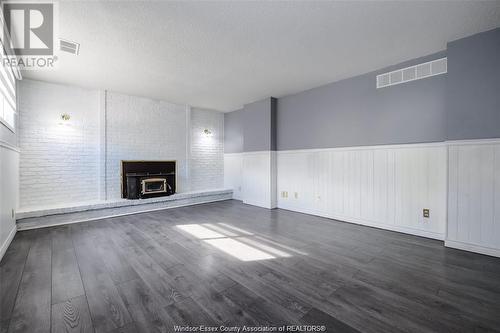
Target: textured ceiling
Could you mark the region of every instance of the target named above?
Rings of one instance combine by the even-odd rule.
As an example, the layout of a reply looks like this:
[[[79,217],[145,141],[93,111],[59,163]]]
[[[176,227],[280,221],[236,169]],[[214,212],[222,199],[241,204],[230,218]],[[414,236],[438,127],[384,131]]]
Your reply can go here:
[[[33,71],[22,73],[28,78],[104,89],[224,111],[234,110],[247,103],[270,96],[280,97],[445,49],[446,42],[500,26],[500,1],[445,1],[441,2],[419,1],[379,2],[373,1],[323,2],[172,2],[134,1],[126,2],[60,1],[60,38],[81,42],[80,56],[59,53],[59,68],[52,71]]]

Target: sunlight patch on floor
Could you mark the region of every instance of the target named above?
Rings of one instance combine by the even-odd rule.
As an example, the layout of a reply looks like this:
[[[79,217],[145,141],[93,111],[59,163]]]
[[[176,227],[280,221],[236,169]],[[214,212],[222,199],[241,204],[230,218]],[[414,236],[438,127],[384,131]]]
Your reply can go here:
[[[218,223],[219,226],[228,228],[245,235],[252,235],[254,234],[243,229],[239,228],[223,223]]]
[[[255,238],[260,240],[263,242],[271,244],[274,246],[277,246],[288,251],[295,252],[296,254],[303,255],[307,255],[307,253],[296,249],[289,246],[284,245],[280,243],[278,243],[272,240],[265,237],[259,236],[255,236]]]
[[[197,224],[190,224],[186,225],[179,225],[176,227],[186,232],[199,239],[206,239],[223,238],[227,236],[212,230],[204,226]]]
[[[220,239],[216,239],[204,240],[209,244],[226,253],[240,260],[245,261],[251,261],[273,259],[275,258],[275,256],[248,245],[240,241],[230,238],[224,238]]]
[[[215,224],[211,224],[205,223],[206,224],[202,224],[203,226],[213,230],[222,234],[228,237],[235,237],[240,236],[230,230],[223,228]]]
[[[185,233],[207,243],[221,251],[243,261],[252,261],[291,257],[292,255],[284,249],[289,249],[299,254],[299,252],[281,244],[265,239],[243,229],[239,228],[223,223],[212,224],[210,223],[194,224],[177,225],[176,227]]]
[[[251,247],[252,246],[264,251],[265,251],[275,256],[280,257],[290,257],[290,254],[275,248],[254,240],[251,238],[246,237],[242,237],[238,239]]]

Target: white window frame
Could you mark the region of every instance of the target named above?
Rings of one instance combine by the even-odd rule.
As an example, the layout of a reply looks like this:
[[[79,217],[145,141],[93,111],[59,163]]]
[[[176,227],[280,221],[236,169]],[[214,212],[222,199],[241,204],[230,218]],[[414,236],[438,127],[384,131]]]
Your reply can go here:
[[[13,124],[10,124],[5,118],[3,112],[4,114],[4,107],[3,103],[7,103],[3,97],[2,101],[1,109],[2,107],[2,113],[0,116],[0,123],[6,127],[8,129],[15,134],[16,132],[16,124],[18,120],[18,115],[17,108],[18,107],[14,108],[13,117]],[[2,83],[0,82],[0,84],[4,84]]]
[[[17,99],[17,79],[22,79],[19,69],[17,66],[13,68],[12,66],[4,67],[2,59],[8,56],[13,56],[13,52],[9,51],[13,49],[11,38],[5,30],[5,26],[3,18],[3,12],[0,7],[0,18],[1,30],[3,34],[2,39],[0,41],[0,74],[4,79],[0,78],[0,92],[1,96],[0,115],[0,124],[1,124],[14,133],[16,133],[16,129],[18,120]],[[7,103],[13,111],[12,118],[12,125],[5,117],[5,109],[4,104]],[[9,93],[9,89],[13,91],[14,97]],[[3,84],[5,79],[8,84]],[[6,43],[8,47],[4,47]]]

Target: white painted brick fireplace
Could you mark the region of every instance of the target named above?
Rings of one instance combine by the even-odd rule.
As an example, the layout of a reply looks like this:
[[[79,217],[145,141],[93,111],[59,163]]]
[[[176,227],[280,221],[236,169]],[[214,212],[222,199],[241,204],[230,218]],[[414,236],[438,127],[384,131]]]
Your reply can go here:
[[[122,94],[29,80],[19,81],[20,145],[21,150],[20,165],[20,209],[25,211],[32,208],[71,205],[120,198],[120,160],[177,160],[178,192],[223,188],[223,114],[215,111],[192,109],[188,106]],[[60,120],[63,113],[69,114],[71,118],[68,122]],[[206,127],[213,133],[209,137],[202,133]]]
[[[177,160],[177,165],[178,192],[189,190],[189,181],[187,177],[186,133],[187,123],[185,106],[133,96],[108,92],[106,96],[106,181],[107,199],[116,199],[121,197],[121,189],[120,185],[122,160]]]

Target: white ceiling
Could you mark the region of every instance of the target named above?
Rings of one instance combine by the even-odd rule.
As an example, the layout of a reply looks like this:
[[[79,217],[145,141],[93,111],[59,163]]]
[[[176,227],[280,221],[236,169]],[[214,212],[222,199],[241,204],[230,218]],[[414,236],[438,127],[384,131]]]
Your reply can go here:
[[[446,49],[446,42],[500,26],[500,1],[445,1],[441,2],[417,1],[384,2],[368,1],[332,2],[228,2],[164,2],[142,1],[120,2],[68,2],[60,1],[60,37],[81,43],[80,56],[59,53],[59,68],[52,71],[33,71],[22,73],[28,78],[109,90],[224,111],[231,111],[247,103],[270,96],[280,97]]]

